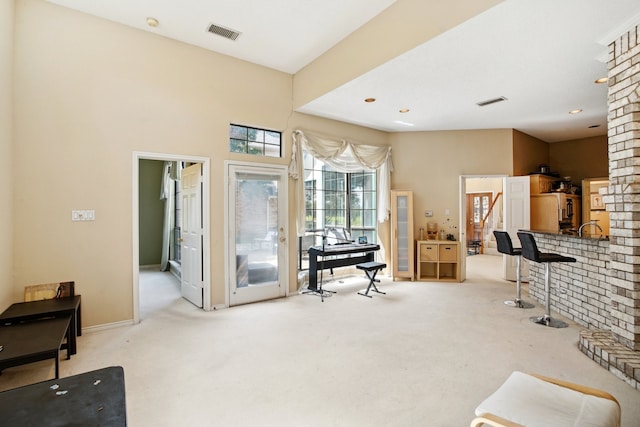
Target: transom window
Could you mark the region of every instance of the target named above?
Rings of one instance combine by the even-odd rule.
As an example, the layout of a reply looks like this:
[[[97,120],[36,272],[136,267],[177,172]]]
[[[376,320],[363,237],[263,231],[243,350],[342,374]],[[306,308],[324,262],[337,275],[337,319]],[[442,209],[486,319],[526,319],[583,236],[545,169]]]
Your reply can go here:
[[[255,128],[240,125],[230,124],[230,141],[229,146],[231,152],[248,154],[260,156],[275,157],[281,157],[281,132]]]

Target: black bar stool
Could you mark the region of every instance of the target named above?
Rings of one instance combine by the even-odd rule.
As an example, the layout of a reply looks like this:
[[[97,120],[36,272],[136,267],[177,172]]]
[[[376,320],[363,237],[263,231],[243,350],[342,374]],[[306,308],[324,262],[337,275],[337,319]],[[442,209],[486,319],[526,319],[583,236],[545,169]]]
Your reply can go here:
[[[516,257],[517,268],[516,275],[516,296],[515,300],[510,300],[504,301],[504,304],[518,308],[528,309],[536,307],[534,304],[526,302],[521,299],[521,258],[522,252],[520,248],[513,248],[511,237],[506,231],[494,231],[493,233],[496,239],[498,252],[507,255]]]
[[[550,317],[550,310],[551,303],[550,296],[550,264],[556,262],[576,262],[575,258],[568,257],[554,253],[541,253],[538,249],[534,238],[531,233],[519,232],[517,234],[521,243],[522,251],[522,256],[527,259],[539,263],[544,263],[545,269],[545,315],[537,317],[530,317],[530,321],[546,326],[557,328],[563,328],[569,325],[565,322]]]

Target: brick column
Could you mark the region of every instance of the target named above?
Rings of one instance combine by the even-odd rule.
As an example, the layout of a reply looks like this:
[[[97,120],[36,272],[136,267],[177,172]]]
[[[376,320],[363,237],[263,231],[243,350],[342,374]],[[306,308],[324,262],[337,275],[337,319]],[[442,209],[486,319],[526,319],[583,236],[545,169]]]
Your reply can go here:
[[[611,297],[611,330],[617,340],[632,350],[640,351],[640,30],[637,26],[609,46],[608,81],[609,90],[608,99],[609,109],[608,122],[609,172],[610,183],[609,194],[603,198],[610,215]]]

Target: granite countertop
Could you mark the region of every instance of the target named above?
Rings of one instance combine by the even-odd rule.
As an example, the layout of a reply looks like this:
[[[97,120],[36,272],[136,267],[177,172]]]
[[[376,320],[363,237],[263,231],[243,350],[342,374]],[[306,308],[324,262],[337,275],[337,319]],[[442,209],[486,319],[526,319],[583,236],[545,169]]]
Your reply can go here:
[[[571,238],[581,239],[596,240],[604,240],[608,241],[610,236],[578,236],[577,232],[571,233],[552,232],[548,231],[532,230],[525,229],[517,231],[521,231],[535,233],[557,236],[561,236]]]

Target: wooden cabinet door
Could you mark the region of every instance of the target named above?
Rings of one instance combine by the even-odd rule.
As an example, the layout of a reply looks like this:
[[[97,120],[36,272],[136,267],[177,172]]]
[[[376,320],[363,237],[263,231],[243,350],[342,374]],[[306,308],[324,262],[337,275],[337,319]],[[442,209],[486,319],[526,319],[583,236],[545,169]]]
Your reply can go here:
[[[550,193],[553,189],[553,185],[557,179],[549,176],[543,175],[530,175],[530,194],[539,194]]]
[[[560,208],[557,195],[531,195],[531,230],[550,232],[559,232],[559,210]]]

